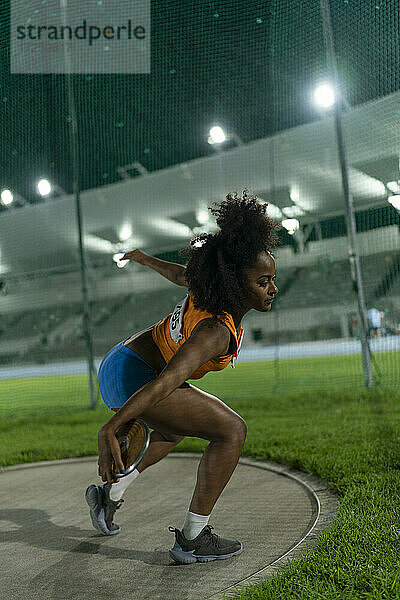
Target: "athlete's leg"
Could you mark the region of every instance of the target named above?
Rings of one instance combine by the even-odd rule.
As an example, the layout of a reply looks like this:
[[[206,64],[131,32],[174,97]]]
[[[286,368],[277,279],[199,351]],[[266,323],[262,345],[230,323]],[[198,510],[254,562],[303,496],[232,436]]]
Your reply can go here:
[[[151,434],[149,447],[139,466],[131,473],[125,477],[120,478],[118,482],[101,486],[92,485],[87,488],[85,495],[86,500],[90,508],[90,514],[94,527],[104,535],[113,535],[119,532],[120,528],[113,521],[114,512],[121,506],[122,497],[126,490],[133,482],[142,470],[166,456],[184,437],[165,433],[161,431],[153,431]],[[106,405],[116,412],[120,408],[134,392],[148,382],[155,378],[155,372],[153,368],[142,360],[136,353],[124,346],[122,342],[111,349],[101,363],[98,374],[99,388],[103,399]]]
[[[151,432],[149,446],[143,458],[136,469],[141,472],[148,467],[156,463],[166,456],[175,447],[181,442],[184,437],[185,436],[172,434],[164,434],[161,432],[155,430]],[[114,413],[120,409],[113,408]]]
[[[197,481],[189,510],[197,514],[209,515],[219,497],[229,480],[238,462],[246,436],[246,423],[242,418],[219,399],[190,385],[189,389],[177,389],[166,398],[158,402],[139,416],[145,420],[149,426],[156,430],[175,435],[197,437],[210,440],[210,443],[204,452],[198,468]]]

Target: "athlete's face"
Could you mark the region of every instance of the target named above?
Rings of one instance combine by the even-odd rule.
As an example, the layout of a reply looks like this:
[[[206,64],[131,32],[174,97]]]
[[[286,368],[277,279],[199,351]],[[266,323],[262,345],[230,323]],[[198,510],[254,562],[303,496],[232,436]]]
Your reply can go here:
[[[256,263],[253,268],[246,269],[247,281],[246,291],[247,297],[248,307],[256,310],[265,312],[271,310],[272,300],[278,292],[278,289],[274,282],[275,274],[276,270],[274,258],[268,252],[262,252],[259,255]]]

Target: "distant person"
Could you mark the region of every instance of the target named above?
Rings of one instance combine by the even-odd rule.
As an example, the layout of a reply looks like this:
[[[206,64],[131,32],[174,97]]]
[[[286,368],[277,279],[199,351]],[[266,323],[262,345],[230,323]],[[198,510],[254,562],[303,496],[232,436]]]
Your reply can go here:
[[[197,235],[180,254],[189,258],[186,267],[149,256],[137,249],[125,254],[122,258],[136,261],[152,268],[171,281],[190,290],[169,315],[113,347],[102,360],[98,374],[100,391],[104,402],[116,413],[100,430],[98,435],[99,475],[106,483],[102,486],[91,485],[85,490],[93,526],[104,535],[118,534],[121,528],[112,522],[116,509],[120,508],[124,491],[144,469],[158,462],[188,435],[210,441],[203,454],[197,472],[197,482],[182,530],[170,526],[175,535],[175,543],[169,552],[174,561],[183,564],[229,558],[242,552],[242,542],[222,538],[211,532],[212,527],[208,524],[210,513],[237,465],[246,437],[247,427],[243,418],[219,399],[186,382],[186,379],[199,379],[211,371],[219,371],[234,364],[243,338],[242,318],[251,308],[261,313],[269,312],[278,289],[275,284],[275,261],[270,250],[280,239],[272,232],[281,226],[266,215],[267,203],[260,203],[244,189],[243,198],[231,193],[211,212],[217,215],[218,233]],[[137,468],[127,476],[114,481],[112,474],[113,461],[119,470],[124,467],[115,433],[123,424],[139,416],[153,429],[148,449]]]
[[[386,336],[387,335],[387,331],[385,325],[385,311],[381,311],[381,334],[382,336]]]
[[[356,314],[352,314],[351,319],[351,331],[352,337],[358,337],[359,334],[358,329],[358,318]]]
[[[381,337],[382,317],[382,313],[377,308],[373,307],[368,310],[369,332],[370,337],[376,337],[374,336]]]

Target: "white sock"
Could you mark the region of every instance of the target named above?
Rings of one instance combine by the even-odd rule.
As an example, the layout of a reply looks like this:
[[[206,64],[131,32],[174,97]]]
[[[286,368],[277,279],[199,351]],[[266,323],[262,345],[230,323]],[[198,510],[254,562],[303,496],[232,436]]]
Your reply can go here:
[[[202,530],[208,523],[210,515],[201,515],[191,512],[188,509],[187,513],[184,525],[183,524],[182,532],[186,539],[190,540],[195,538]]]
[[[111,484],[110,495],[110,500],[117,501],[121,499],[123,494],[127,488],[136,478],[140,473],[136,468],[134,471],[125,477],[120,478],[119,482]]]

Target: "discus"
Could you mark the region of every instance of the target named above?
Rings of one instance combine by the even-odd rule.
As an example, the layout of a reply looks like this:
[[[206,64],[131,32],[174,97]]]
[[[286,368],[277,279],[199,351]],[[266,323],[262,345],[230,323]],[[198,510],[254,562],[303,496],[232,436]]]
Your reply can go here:
[[[146,452],[150,442],[150,430],[146,423],[141,419],[132,419],[121,426],[115,434],[120,446],[121,458],[124,465],[125,473],[120,473],[117,468],[113,460],[112,473],[114,478],[119,479],[125,477],[135,470],[135,469],[141,461]]]

